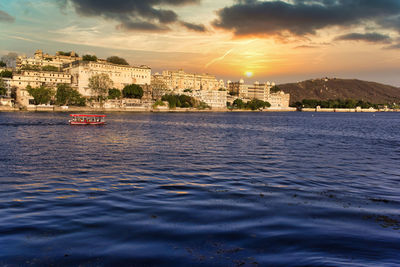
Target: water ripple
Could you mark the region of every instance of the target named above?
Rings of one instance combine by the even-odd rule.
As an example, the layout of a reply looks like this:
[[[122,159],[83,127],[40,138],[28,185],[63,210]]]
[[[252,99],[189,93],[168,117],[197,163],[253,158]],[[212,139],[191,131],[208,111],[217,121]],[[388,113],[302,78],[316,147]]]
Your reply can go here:
[[[397,114],[386,113],[372,114],[250,113],[147,114],[108,114],[108,125],[101,127],[71,127],[67,125],[68,115],[60,113],[0,113],[0,131],[3,135],[0,156],[0,265],[90,265],[189,266],[400,266],[400,172],[398,166],[400,151],[400,119]]]

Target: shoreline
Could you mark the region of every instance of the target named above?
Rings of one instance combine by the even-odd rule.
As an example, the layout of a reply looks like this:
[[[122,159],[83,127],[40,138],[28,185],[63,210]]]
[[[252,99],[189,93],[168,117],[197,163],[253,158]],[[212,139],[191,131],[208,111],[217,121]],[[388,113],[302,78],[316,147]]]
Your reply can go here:
[[[400,112],[400,109],[378,109],[380,110],[372,109],[348,109],[344,108],[332,109],[326,109],[320,108],[316,109],[312,108],[305,108],[300,111],[295,108],[271,109],[261,110],[263,111],[255,110],[241,110],[219,109],[210,109],[200,110],[187,108],[165,109],[167,108],[159,109],[155,109],[142,107],[134,108],[99,108],[77,107],[70,107],[67,109],[60,107],[29,107],[25,109],[21,109],[14,107],[0,106],[0,112],[51,112],[72,113],[76,112],[89,113],[97,112],[102,113],[116,113],[120,112],[135,113],[221,113],[234,112],[238,113],[245,112],[253,113],[264,112],[270,113],[283,112],[301,112],[328,113],[369,113],[392,112]]]

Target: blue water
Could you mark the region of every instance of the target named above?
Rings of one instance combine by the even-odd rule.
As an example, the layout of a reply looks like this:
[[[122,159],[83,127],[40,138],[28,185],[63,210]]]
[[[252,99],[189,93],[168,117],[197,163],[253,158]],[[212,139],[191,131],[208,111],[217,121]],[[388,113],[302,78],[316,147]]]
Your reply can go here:
[[[359,114],[277,113],[112,114],[108,114],[108,126],[67,126],[68,114],[38,113],[0,113],[0,265],[56,265],[113,266],[117,265],[150,266],[400,266],[400,115],[396,113]]]

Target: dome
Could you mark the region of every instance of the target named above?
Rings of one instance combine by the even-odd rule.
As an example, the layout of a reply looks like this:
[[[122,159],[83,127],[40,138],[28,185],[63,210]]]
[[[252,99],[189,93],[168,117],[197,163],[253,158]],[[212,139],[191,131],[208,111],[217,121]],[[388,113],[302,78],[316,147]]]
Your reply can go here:
[[[242,84],[244,84],[244,80],[242,78],[239,82]]]

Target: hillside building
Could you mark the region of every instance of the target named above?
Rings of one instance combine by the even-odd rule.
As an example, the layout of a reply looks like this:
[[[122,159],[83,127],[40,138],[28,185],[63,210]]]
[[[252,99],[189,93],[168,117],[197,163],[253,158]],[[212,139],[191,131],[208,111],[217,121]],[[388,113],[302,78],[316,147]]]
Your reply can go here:
[[[34,55],[34,57],[19,56],[16,61],[17,69],[20,69],[28,66],[39,69],[45,66],[49,66],[56,67],[60,72],[64,64],[70,63],[75,61],[83,59],[77,55],[74,51],[70,52],[69,55],[63,55],[59,52],[56,53],[56,55],[50,55],[45,53],[41,50],[37,50]]]

